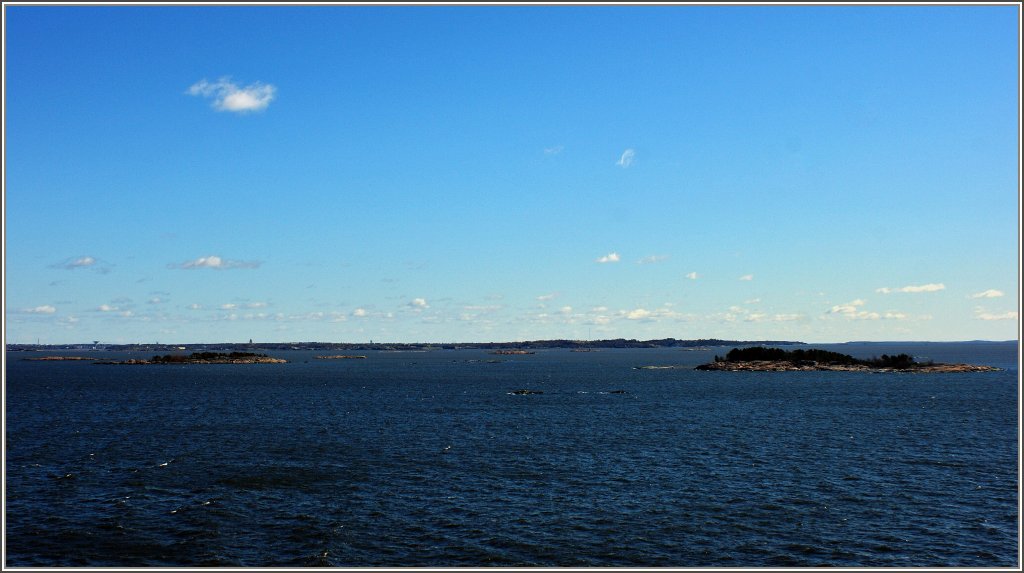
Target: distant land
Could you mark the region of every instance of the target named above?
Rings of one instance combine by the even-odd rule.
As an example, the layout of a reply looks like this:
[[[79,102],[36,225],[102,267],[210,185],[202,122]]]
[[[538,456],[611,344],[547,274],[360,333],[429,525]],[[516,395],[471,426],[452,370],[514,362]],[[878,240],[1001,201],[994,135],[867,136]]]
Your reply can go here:
[[[6,351],[25,351],[82,350],[126,352],[134,351],[145,352],[197,350],[239,351],[264,350],[315,350],[319,351],[338,350],[344,351],[359,350],[445,350],[468,349],[499,350],[588,349],[636,348],[692,348],[751,345],[768,346],[801,345],[805,343],[796,341],[755,340],[751,341],[712,339],[683,340],[671,338],[641,341],[634,339],[612,339],[587,341],[562,339],[529,341],[501,342],[435,343],[372,343],[297,342],[174,344],[147,343],[125,344],[113,344],[91,343],[47,345],[33,344],[6,344]]]

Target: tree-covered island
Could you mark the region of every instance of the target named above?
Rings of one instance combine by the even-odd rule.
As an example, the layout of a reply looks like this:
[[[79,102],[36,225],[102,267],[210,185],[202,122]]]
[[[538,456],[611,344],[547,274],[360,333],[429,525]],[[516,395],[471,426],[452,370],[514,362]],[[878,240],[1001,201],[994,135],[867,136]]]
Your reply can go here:
[[[271,357],[265,354],[245,352],[232,352],[228,353],[212,352],[194,352],[189,355],[157,355],[148,360],[131,359],[122,361],[110,361],[96,362],[96,364],[126,364],[133,365],[156,364],[249,364],[286,363],[286,360]]]
[[[744,349],[734,348],[724,356],[716,356],[714,362],[697,366],[696,370],[749,371],[857,371],[880,372],[982,372],[1000,370],[996,367],[962,364],[944,364],[931,361],[918,362],[908,354],[889,355],[885,354],[869,359],[859,359],[849,355],[817,349],[801,349],[789,350],[767,347],[749,347]]]

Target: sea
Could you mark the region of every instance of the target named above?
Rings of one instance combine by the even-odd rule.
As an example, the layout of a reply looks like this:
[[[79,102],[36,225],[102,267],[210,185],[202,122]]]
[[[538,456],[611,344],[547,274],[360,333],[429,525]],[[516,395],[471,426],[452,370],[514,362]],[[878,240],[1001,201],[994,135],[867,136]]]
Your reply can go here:
[[[904,352],[923,360],[993,365],[1003,370],[983,373],[707,372],[692,369],[730,349],[544,349],[528,355],[494,355],[482,349],[360,352],[366,359],[318,360],[323,351],[272,351],[287,364],[142,366],[22,360],[41,353],[7,352],[5,373],[5,567],[1007,567],[1020,567],[1020,385],[1017,341],[997,343],[854,343],[813,346],[863,358]],[[149,358],[144,354],[94,352],[101,358]]]

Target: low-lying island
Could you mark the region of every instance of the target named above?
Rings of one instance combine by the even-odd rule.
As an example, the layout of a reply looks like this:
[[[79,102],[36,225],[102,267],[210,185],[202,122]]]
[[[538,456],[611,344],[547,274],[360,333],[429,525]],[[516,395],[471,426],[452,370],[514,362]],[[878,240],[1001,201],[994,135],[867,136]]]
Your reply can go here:
[[[120,361],[108,361],[96,362],[96,364],[119,365],[177,364],[253,364],[286,363],[287,360],[272,357],[262,354],[243,352],[220,353],[214,352],[195,352],[190,355],[171,355],[155,356],[148,360],[131,359]]]
[[[858,359],[848,355],[816,349],[786,351],[778,348],[753,347],[742,349],[734,348],[724,357],[716,356],[713,362],[697,366],[696,370],[721,371],[822,371],[947,373],[999,371],[998,367],[964,364],[948,364],[929,362],[918,363],[911,355],[903,354],[890,356],[885,354],[868,360]]]

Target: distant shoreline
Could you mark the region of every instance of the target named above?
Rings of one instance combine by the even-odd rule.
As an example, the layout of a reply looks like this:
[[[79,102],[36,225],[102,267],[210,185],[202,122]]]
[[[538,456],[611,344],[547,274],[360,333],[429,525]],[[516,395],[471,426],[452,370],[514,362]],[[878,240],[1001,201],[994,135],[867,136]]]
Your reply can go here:
[[[672,338],[644,340],[618,338],[588,341],[564,339],[495,342],[425,343],[372,343],[293,342],[240,343],[150,344],[141,343],[131,344],[60,344],[54,345],[32,344],[6,344],[6,350],[30,352],[54,350],[140,352],[165,352],[205,350],[238,351],[267,350],[305,350],[328,351],[377,350],[450,350],[465,349],[502,350],[587,349],[637,348],[692,348],[749,345],[784,346],[806,344],[798,341],[760,340],[690,339],[676,339]]]

